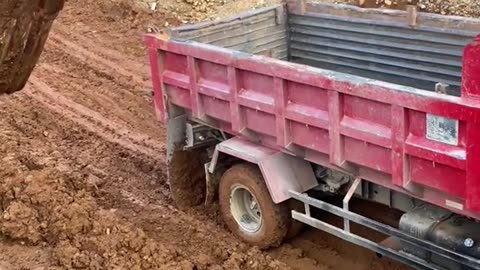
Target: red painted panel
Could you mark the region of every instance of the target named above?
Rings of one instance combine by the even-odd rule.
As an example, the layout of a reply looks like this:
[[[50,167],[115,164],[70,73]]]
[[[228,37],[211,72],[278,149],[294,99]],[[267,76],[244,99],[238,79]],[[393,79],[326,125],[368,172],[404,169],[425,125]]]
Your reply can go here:
[[[367,142],[379,145],[387,148],[391,148],[392,142],[392,136],[391,129],[382,125],[371,122],[371,121],[352,118],[347,116],[344,116],[340,124],[340,133],[343,135]]]
[[[409,119],[406,108],[395,105],[392,108],[392,130],[391,128],[392,136],[392,184],[399,187],[403,188],[407,185],[409,180],[406,176],[408,175],[407,168],[407,162],[405,153],[404,144],[408,131],[408,127]]]
[[[316,127],[328,129],[329,122],[329,118],[328,111],[321,110],[299,104],[291,103],[286,106],[286,118],[309,125],[315,126]]]
[[[170,53],[165,53],[164,60],[164,66],[165,70],[166,70],[182,74],[188,74],[187,70],[188,68],[187,57],[183,55],[178,54],[169,52]]]
[[[218,83],[214,81],[209,81],[201,79],[198,84],[199,92],[200,93],[220,99],[225,100],[230,100],[230,87],[227,85],[222,84],[224,83]]]
[[[163,93],[162,94],[163,88],[163,80],[162,75],[164,71],[164,58],[165,52],[164,52],[152,47],[148,47],[148,53],[149,57],[151,74],[153,87],[155,95],[154,98],[155,110],[158,118],[162,121],[167,121],[168,117],[166,109],[166,106]]]
[[[237,100],[240,105],[248,107],[252,109],[259,110],[273,114],[275,109],[275,104],[274,97],[250,90],[244,90],[237,96]]]
[[[347,95],[345,95],[344,100],[344,114],[349,117],[353,119],[368,120],[366,121],[384,126],[388,128],[391,126],[391,105],[363,98]]]
[[[448,145],[438,142],[432,141],[424,137],[419,137],[411,135],[407,138],[404,148],[407,154],[426,159],[431,160],[460,169],[465,170],[466,166],[465,159],[466,161],[466,152],[464,148],[455,146]]]
[[[287,94],[288,104],[292,104],[291,103],[300,105],[314,109],[325,111],[328,112],[328,91],[320,88],[304,84],[293,82],[287,82]]]
[[[189,76],[181,73],[169,71],[165,71],[163,74],[163,83],[173,85],[181,88],[188,89],[190,88],[190,80]]]
[[[274,136],[276,135],[275,116],[271,114],[256,110],[244,107],[241,108],[241,113],[244,115],[246,127],[251,130],[259,132],[267,135]]]
[[[231,122],[230,106],[229,102],[228,102],[214,98],[204,95],[200,95],[200,99],[204,109],[205,109],[205,114],[216,119],[222,120],[226,122]]]
[[[273,96],[273,91],[272,93],[273,85],[273,77],[260,74],[249,71],[243,70],[239,70],[238,72],[240,87],[240,92],[247,90],[258,92],[266,96]]]
[[[180,88],[173,86],[166,85],[165,87],[166,94],[168,95],[169,99],[170,102],[176,105],[187,109],[191,107],[191,100],[190,91],[186,89]]]
[[[217,64],[212,62],[204,61],[197,61],[197,68],[200,80],[202,80],[214,82],[218,84],[228,85],[228,81],[227,68],[226,66]]]
[[[324,153],[329,153],[329,134],[328,130],[305,125],[300,122],[293,121],[289,121],[288,127],[290,131],[291,137],[291,142],[297,145],[301,146]]]
[[[480,125],[470,123],[467,127],[467,139],[469,143],[467,147],[467,185],[467,208],[480,213]]]
[[[356,164],[361,165],[380,171],[384,172],[391,173],[391,166],[392,162],[390,150],[379,146],[362,141],[346,137],[343,138],[345,153],[344,151],[345,159]]]
[[[408,126],[409,133],[417,137],[425,137],[426,135],[426,114],[423,112],[416,111],[412,110],[409,110],[409,120],[410,118],[409,124],[409,128]]]
[[[480,98],[480,35],[474,41],[465,48],[464,56],[463,75],[463,89],[462,96],[468,96],[476,98]]]
[[[465,197],[465,180],[466,178],[465,171],[457,169],[428,160],[414,157],[410,157],[410,178],[413,182],[445,192],[462,198]]]

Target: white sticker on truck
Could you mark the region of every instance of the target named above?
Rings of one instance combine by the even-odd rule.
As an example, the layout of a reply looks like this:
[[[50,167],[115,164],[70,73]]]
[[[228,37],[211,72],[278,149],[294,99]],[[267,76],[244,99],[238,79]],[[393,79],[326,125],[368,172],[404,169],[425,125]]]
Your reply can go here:
[[[432,115],[427,113],[426,126],[427,133],[426,137],[431,140],[451,145],[457,146],[459,141],[459,124],[458,120],[451,119],[439,116]]]
[[[463,212],[464,206],[464,205],[460,203],[452,201],[447,199],[446,202],[446,206],[452,208],[456,208],[454,209],[462,210]]]

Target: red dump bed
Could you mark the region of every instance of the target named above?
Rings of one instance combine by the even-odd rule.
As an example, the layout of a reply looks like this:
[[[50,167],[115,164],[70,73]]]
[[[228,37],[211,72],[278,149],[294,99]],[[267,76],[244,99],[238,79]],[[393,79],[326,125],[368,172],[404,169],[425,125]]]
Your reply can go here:
[[[191,112],[191,119],[258,142],[269,147],[290,153],[321,165],[339,168],[367,180],[480,220],[480,38],[467,46],[464,61],[462,97],[456,97],[291,63],[262,56],[256,56],[195,42],[163,39],[159,36],[152,35],[147,37],[155,94],[156,107],[162,121],[168,121],[167,105],[174,105]]]

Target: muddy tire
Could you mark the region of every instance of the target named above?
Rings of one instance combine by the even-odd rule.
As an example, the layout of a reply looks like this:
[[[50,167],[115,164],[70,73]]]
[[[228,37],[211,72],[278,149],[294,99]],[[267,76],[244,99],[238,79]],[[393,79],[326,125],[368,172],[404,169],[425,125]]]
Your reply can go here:
[[[286,203],[276,204],[272,201],[268,189],[260,172],[257,166],[245,163],[236,165],[225,172],[220,181],[219,194],[219,203],[224,220],[231,231],[247,243],[257,246],[262,249],[273,247],[280,245],[286,236],[288,232],[291,222],[289,208]]]
[[[44,46],[53,22],[64,5],[64,0],[7,0],[5,1],[0,1],[0,36],[3,36],[0,40],[0,94],[16,92],[24,87],[39,58]]]

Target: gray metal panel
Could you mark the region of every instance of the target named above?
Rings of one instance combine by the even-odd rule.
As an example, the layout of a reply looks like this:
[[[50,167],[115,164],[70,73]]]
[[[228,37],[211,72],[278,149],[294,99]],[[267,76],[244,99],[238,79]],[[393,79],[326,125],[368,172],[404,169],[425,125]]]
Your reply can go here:
[[[291,61],[380,80],[433,91],[437,82],[451,84],[452,95],[460,95],[462,64],[462,58],[464,47],[479,33],[459,30],[450,31],[447,24],[440,26],[430,25],[423,27],[411,27],[397,20],[379,19],[374,20],[355,16],[354,12],[361,12],[351,8],[345,12],[309,13],[305,15],[291,15],[289,19],[290,33],[290,55]],[[316,5],[317,11],[342,8],[328,6]],[[422,18],[423,22],[428,23],[427,18]],[[367,11],[361,11],[364,16]]]
[[[288,59],[287,33],[285,8],[282,4],[268,8],[261,9],[238,16],[218,21],[197,24],[189,26],[180,27],[172,30],[172,35],[174,38],[187,39],[253,54],[266,55],[279,59]]]

